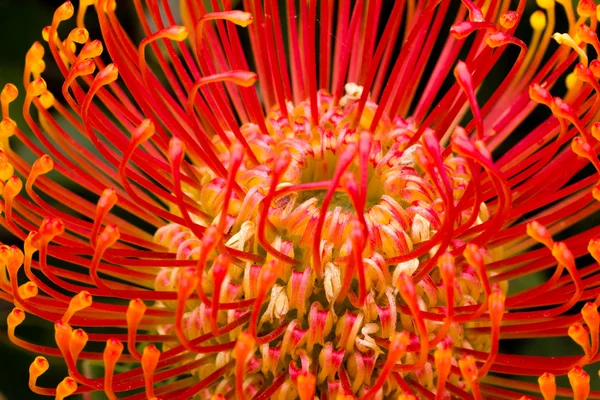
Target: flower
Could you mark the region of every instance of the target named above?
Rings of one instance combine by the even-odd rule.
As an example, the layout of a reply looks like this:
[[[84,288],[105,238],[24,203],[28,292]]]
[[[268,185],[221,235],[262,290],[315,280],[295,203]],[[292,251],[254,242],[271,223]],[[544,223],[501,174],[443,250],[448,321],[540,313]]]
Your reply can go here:
[[[115,0],[80,0],[75,28],[64,37],[61,24],[76,14],[70,1],[59,7],[42,35],[64,79],[60,93],[51,94],[44,80],[44,46],[35,42],[26,56],[24,118],[34,137],[26,136],[9,115],[9,104],[17,98],[17,87],[8,83],[0,95],[2,105],[0,175],[3,182],[4,226],[23,241],[23,246],[0,246],[0,297],[16,305],[8,318],[8,336],[17,345],[40,355],[31,363],[29,385],[33,392],[61,399],[72,394],[103,391],[108,398],[214,399],[321,398],[526,398],[527,393],[595,398],[585,366],[598,361],[600,243],[594,217],[599,209],[600,62],[589,55],[599,53],[596,5],[590,0],[581,0],[575,12],[570,1],[560,2],[569,22],[565,33],[555,33],[555,1],[540,0],[529,21],[534,32],[528,45],[515,35],[527,2],[510,11],[510,2],[395,1],[243,1],[242,10],[232,10],[232,1],[181,1],[181,22],[168,1],[133,1],[145,37],[137,44],[118,21]],[[568,335],[582,350],[567,356],[504,354],[500,339],[540,338]],[[56,347],[46,347],[18,338],[18,327],[28,313],[54,323]],[[55,388],[38,387],[37,378],[49,368],[48,355],[63,357],[70,375]],[[103,376],[90,376],[79,370],[78,360],[101,361]],[[83,22],[96,15],[103,40],[92,40]],[[542,283],[513,292],[509,286],[549,272]],[[17,140],[38,158],[32,165],[11,147]],[[567,375],[572,388],[557,388],[554,376]],[[545,121],[531,127],[532,112],[545,113]],[[539,377],[538,384],[520,380],[519,376]],[[565,82],[566,94],[553,98]]]

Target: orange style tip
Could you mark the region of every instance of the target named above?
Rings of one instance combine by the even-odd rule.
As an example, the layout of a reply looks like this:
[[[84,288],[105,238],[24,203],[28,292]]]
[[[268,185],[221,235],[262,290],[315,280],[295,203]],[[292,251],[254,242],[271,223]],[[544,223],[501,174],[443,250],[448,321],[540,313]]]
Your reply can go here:
[[[461,373],[466,381],[470,384],[474,382],[478,379],[478,369],[474,357],[470,355],[466,355],[461,357],[458,362]]]
[[[39,96],[47,91],[47,85],[44,79],[40,77],[30,82],[27,88],[27,96],[31,97],[35,97]]]
[[[73,331],[71,327],[68,323],[61,321],[63,320],[59,320],[54,323],[55,333],[55,341],[60,350],[64,353],[70,346],[71,336]]]
[[[590,62],[589,67],[593,74],[595,78],[599,79],[600,77],[600,61],[596,59]]]
[[[83,28],[74,28],[69,34],[69,39],[73,42],[80,44],[86,43],[89,39],[89,33],[87,29]]]
[[[0,99],[2,102],[4,104],[13,102],[18,96],[18,90],[16,86],[13,84],[9,83],[5,85],[0,94]]]
[[[188,36],[188,30],[183,26],[173,25],[163,30],[162,33],[164,36],[166,38],[173,41],[181,41],[185,40]]]
[[[600,262],[600,238],[594,238],[589,241],[587,249],[588,251],[596,261]]]
[[[253,86],[256,82],[258,78],[257,74],[253,72],[242,70],[235,70],[227,73],[227,80],[232,82],[237,85],[243,87],[249,87]]]
[[[225,400],[225,397],[221,394],[216,394],[218,395],[213,395],[211,398],[211,400]]]
[[[434,354],[434,359],[437,372],[439,377],[446,379],[451,369],[453,359],[452,354],[453,353],[452,348],[448,347],[444,348],[437,348]]]
[[[181,273],[179,277],[178,288],[178,298],[182,300],[187,300],[196,288],[198,284],[199,278],[195,268],[189,267],[184,269]]]
[[[103,43],[99,40],[93,40],[93,41],[86,43],[80,52],[78,58],[81,59],[88,59],[97,57],[101,55],[103,51]]]
[[[297,378],[297,386],[299,398],[302,400],[310,400],[314,399],[314,396],[316,384],[316,379],[314,375],[310,374],[300,374]]]
[[[575,367],[569,371],[568,375],[569,381],[573,390],[573,400],[584,400],[588,397],[590,389],[590,376],[580,367]]]
[[[462,83],[463,82],[471,82],[471,75],[469,71],[465,62],[461,60],[459,60],[454,70],[454,74],[457,79],[458,80]]]
[[[250,334],[246,332],[242,332],[238,338],[234,347],[233,356],[240,362],[244,362],[253,354],[256,343],[256,339]]]
[[[8,261],[8,257],[10,249],[10,247],[6,245],[2,244],[1,246],[0,244],[0,262],[6,264]]]
[[[595,303],[591,302],[587,302],[582,308],[581,313],[583,318],[585,322],[588,326],[598,325],[600,317],[597,307],[599,307]]]
[[[41,31],[42,39],[46,42],[50,41],[49,40],[49,35],[51,28],[51,26],[45,26],[45,27],[41,29],[43,30]]]
[[[592,135],[595,139],[600,141],[600,122],[597,122],[593,124],[591,130]]]
[[[84,60],[77,61],[73,64],[69,71],[70,78],[72,79],[76,77],[92,75],[96,71],[96,66],[95,62],[91,59],[82,59]]]
[[[110,84],[118,79],[119,73],[118,68],[113,64],[108,64],[105,68],[100,71],[96,76],[94,82],[100,85],[106,85]]]
[[[580,17],[584,18],[588,18],[596,15],[596,7],[595,3],[591,0],[580,0],[577,6],[577,12]]]
[[[13,136],[15,132],[17,127],[16,122],[10,118],[6,117],[8,118],[3,118],[3,119],[0,123],[0,136],[3,137],[8,137]]]
[[[253,21],[253,17],[251,13],[238,10],[228,11],[226,19],[231,22],[237,25],[242,27],[246,27],[250,25]]]
[[[259,285],[266,289],[270,289],[277,279],[278,279],[280,270],[277,263],[275,261],[271,261],[263,266],[260,272],[259,277]]]
[[[529,95],[530,99],[540,104],[543,104],[549,106],[552,101],[552,97],[548,90],[536,83],[529,86]]]
[[[451,137],[451,147],[456,153],[463,154],[474,153],[475,149],[473,145],[466,134],[463,128],[457,127],[454,131]]]
[[[8,249],[7,260],[7,268],[10,274],[16,274],[19,269],[22,265],[24,260],[24,256],[22,252],[18,247],[13,245]]]
[[[599,183],[595,185],[592,190],[592,194],[594,198],[596,201],[600,201],[600,183]]]
[[[488,301],[488,307],[490,315],[492,322],[499,324],[501,320],[504,313],[505,299],[505,295],[497,285],[492,288],[492,292],[489,296]]]
[[[30,257],[32,256],[34,252],[38,250],[40,245],[39,238],[40,240],[39,233],[36,231],[30,231],[27,237],[24,242],[24,251],[27,256]]]
[[[24,321],[25,317],[25,313],[22,309],[15,307],[9,314],[7,317],[7,324],[9,329],[13,329]]]
[[[518,21],[519,19],[519,15],[517,12],[513,11],[506,11],[500,18],[500,24],[503,28],[507,30],[513,28]]]
[[[74,14],[74,8],[71,2],[67,1],[57,8],[54,14],[54,20],[58,22],[64,21],[70,19]]]
[[[182,140],[177,137],[173,137],[169,143],[169,159],[172,161],[181,160],[185,154],[186,149],[186,145]]]
[[[88,307],[92,304],[92,298],[91,294],[87,291],[82,291],[75,295],[70,302],[69,306],[78,311],[82,310]]]
[[[66,397],[72,395],[77,389],[77,383],[73,378],[67,377],[59,383],[56,389],[56,400],[62,400]]]
[[[105,210],[109,210],[117,203],[118,199],[116,192],[114,188],[107,188],[103,190],[102,194],[99,199],[97,204],[98,208],[104,209]]]
[[[86,332],[82,329],[75,329],[71,334],[71,339],[69,343],[69,348],[72,358],[76,361],[79,355],[86,345],[88,341],[88,336]]]
[[[42,239],[46,239],[55,237],[64,233],[64,223],[60,218],[48,217],[44,219],[38,231]]]
[[[36,41],[32,45],[28,51],[26,57],[26,61],[31,62],[33,62],[43,58],[45,50],[41,43],[40,43]]]
[[[141,299],[137,298],[130,301],[126,314],[127,324],[133,324],[137,325],[140,321],[145,313],[146,309],[147,308],[145,304]]]
[[[99,236],[97,240],[97,248],[106,249],[110,247],[119,240],[120,236],[118,227],[114,224],[108,224],[104,229]]]
[[[33,282],[30,281],[18,287],[19,294],[21,298],[25,300],[37,296],[38,292],[38,286]]]
[[[37,378],[46,372],[49,368],[49,364],[46,358],[41,356],[37,356],[31,364],[29,368],[29,374],[30,378],[35,382]]]
[[[161,352],[157,349],[155,345],[150,345],[145,347],[143,351],[142,356],[141,362],[144,373],[151,373],[155,370],[160,358]]]
[[[552,254],[557,261],[567,267],[574,266],[575,262],[572,252],[568,248],[564,242],[555,242],[552,249]]]
[[[444,283],[446,287],[451,286],[454,280],[455,272],[455,266],[454,257],[449,253],[444,253],[439,259],[438,264],[441,276]]]
[[[36,175],[40,175],[45,174],[51,171],[54,167],[54,162],[52,158],[48,155],[44,154],[34,162],[30,175],[35,173]]]
[[[450,29],[450,33],[454,38],[458,40],[466,38],[473,30],[473,24],[469,21],[462,21],[462,22],[452,25]]]
[[[483,257],[481,253],[481,249],[476,244],[472,243],[468,243],[465,248],[463,254],[468,263],[472,266],[477,267],[481,264],[483,264]]]
[[[592,69],[587,68],[583,63],[578,63],[575,68],[573,72],[575,77],[580,80],[586,82],[591,82],[594,78],[594,76],[591,70]]]
[[[563,118],[571,121],[576,117],[574,112],[572,108],[569,104],[558,97],[554,97],[550,103],[550,107],[552,112],[555,116],[559,118]]]
[[[488,34],[484,39],[487,45],[491,48],[495,48],[499,47],[504,46],[510,43],[513,37],[502,32],[497,31],[493,33]]]
[[[103,355],[104,363],[110,365],[108,366],[113,366],[117,362],[121,355],[123,351],[124,347],[121,341],[116,339],[112,338],[107,340]]]
[[[527,235],[540,243],[544,244],[548,247],[552,247],[554,243],[550,234],[544,226],[540,224],[536,221],[528,222],[526,229]]]
[[[133,136],[134,140],[139,144],[145,142],[153,136],[155,132],[155,126],[153,122],[149,119],[144,119],[140,124],[134,131]]]
[[[589,355],[590,351],[590,339],[587,331],[579,322],[570,326],[568,330],[568,334],[571,339],[580,346],[586,355]]]
[[[593,151],[589,143],[579,136],[574,138],[571,142],[571,149],[576,155],[580,157],[589,159],[591,156],[595,157],[595,152],[592,156]]]

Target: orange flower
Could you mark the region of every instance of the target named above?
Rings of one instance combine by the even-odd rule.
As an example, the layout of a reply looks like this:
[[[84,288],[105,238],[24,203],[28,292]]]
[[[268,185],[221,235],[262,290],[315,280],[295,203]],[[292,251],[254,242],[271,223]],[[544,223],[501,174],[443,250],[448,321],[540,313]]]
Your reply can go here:
[[[510,1],[325,1],[244,0],[237,11],[230,2],[181,0],[181,21],[169,1],[133,0],[145,37],[136,44],[115,16],[116,0],[81,0],[77,13],[70,1],[59,7],[42,35],[64,80],[60,93],[51,94],[43,78],[45,46],[36,42],[26,56],[24,117],[34,137],[29,136],[9,117],[9,106],[19,93],[10,83],[2,91],[0,174],[3,184],[3,225],[24,242],[23,247],[0,246],[0,297],[16,305],[7,322],[12,342],[39,355],[31,365],[29,385],[33,392],[61,399],[72,394],[103,391],[109,399],[249,399],[518,398],[529,392],[545,397],[598,398],[583,367],[599,360],[599,270],[600,253],[599,228],[592,220],[599,210],[600,62],[591,55],[600,53],[596,7],[591,0],[581,0],[575,12],[569,2],[560,2],[570,23],[564,33],[555,33],[555,2],[540,0],[529,21],[534,32],[528,45],[514,35],[527,5],[523,0],[511,12]],[[556,357],[501,353],[502,339],[569,337],[581,347],[581,354]],[[55,324],[56,347],[46,347],[18,338],[18,326],[30,313]],[[44,356],[63,357],[70,375],[54,389],[37,386],[37,378],[51,366]],[[542,284],[517,292],[508,290],[512,282],[545,272],[552,275]],[[78,369],[78,360],[102,360],[105,376],[88,376]],[[92,40],[83,22],[97,17],[103,40]],[[17,141],[38,158],[31,166],[15,148]],[[64,37],[61,23],[75,16],[77,27]],[[557,375],[567,375],[572,388],[556,388]],[[539,386],[516,379],[524,375],[539,377]],[[531,128],[534,111],[547,118]],[[551,96],[565,83],[568,89],[562,98]]]

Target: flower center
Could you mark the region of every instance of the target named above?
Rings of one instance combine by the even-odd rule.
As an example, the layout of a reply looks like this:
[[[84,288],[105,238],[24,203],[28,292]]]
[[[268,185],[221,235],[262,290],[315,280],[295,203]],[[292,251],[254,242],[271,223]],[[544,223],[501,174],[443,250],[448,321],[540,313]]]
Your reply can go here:
[[[265,121],[266,131],[251,123],[240,128],[258,162],[244,158],[242,148],[230,148],[219,138],[212,140],[222,163],[228,167],[229,179],[218,177],[206,166],[199,166],[198,176],[204,177],[196,188],[187,187],[186,193],[197,200],[206,216],[197,220],[209,232],[199,239],[190,229],[173,223],[158,230],[156,240],[176,251],[179,259],[194,259],[206,263],[199,287],[217,302],[186,302],[181,318],[188,341],[249,315],[251,331],[270,339],[260,350],[262,371],[254,371],[263,380],[291,363],[294,370],[299,356],[302,365],[319,363],[319,384],[343,363],[356,388],[369,384],[378,356],[384,353],[399,325],[410,334],[414,349],[404,354],[404,361],[411,364],[450,337],[453,344],[488,351],[491,341],[478,335],[466,340],[463,326],[443,319],[449,298],[455,307],[467,307],[481,303],[484,290],[475,262],[445,277],[438,269],[401,296],[405,304],[397,304],[398,291],[407,290],[402,278],[432,264],[453,264],[452,257],[440,257],[437,246],[426,246],[447,227],[466,229],[488,220],[485,203],[476,204],[459,215],[448,215],[448,205],[461,200],[472,176],[467,160],[459,156],[444,157],[427,143],[411,141],[418,129],[411,120],[381,118],[375,130],[368,131],[378,104],[367,100],[360,119],[356,118],[362,88],[348,83],[344,97],[336,106],[331,95],[321,90],[317,97],[320,118],[318,125],[311,125],[309,100],[269,113]],[[225,235],[227,248],[262,258],[256,263],[231,254],[223,275],[222,251],[207,244],[213,235]],[[185,271],[167,268],[157,275],[156,290],[179,290]],[[402,307],[439,314],[440,319],[418,326]],[[433,376],[414,376],[427,388],[433,388]],[[235,305],[246,304],[253,307],[227,311],[223,304]],[[446,199],[437,196],[443,183],[447,184]],[[456,240],[448,248],[463,248],[464,243]],[[239,329],[225,334],[235,341]],[[200,374],[205,375],[218,368],[219,363]],[[229,357],[229,352],[220,352],[216,359]],[[455,286],[449,295],[444,286],[450,284]],[[225,339],[209,339],[216,346]],[[169,332],[174,326],[165,326],[160,332]],[[236,191],[232,187],[233,180],[241,187]]]

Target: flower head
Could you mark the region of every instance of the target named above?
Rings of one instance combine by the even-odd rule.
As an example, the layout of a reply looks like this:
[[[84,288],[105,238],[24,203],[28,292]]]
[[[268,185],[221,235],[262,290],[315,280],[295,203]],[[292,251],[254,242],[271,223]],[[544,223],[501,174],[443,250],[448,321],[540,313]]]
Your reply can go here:
[[[515,35],[527,2],[509,11],[510,1],[306,1],[245,0],[237,11],[230,2],[182,0],[179,14],[165,1],[133,1],[145,37],[136,43],[118,21],[115,0],[81,0],[77,11],[69,1],[57,9],[43,36],[47,46],[35,42],[26,56],[24,117],[33,138],[10,118],[9,107],[19,92],[9,83],[0,94],[2,106],[0,172],[3,184],[3,225],[24,242],[22,247],[0,246],[0,297],[16,305],[8,320],[8,335],[15,344],[41,355],[31,363],[29,386],[35,393],[63,398],[74,393],[103,391],[108,398],[214,399],[321,398],[515,398],[535,392],[550,400],[557,395],[590,396],[590,377],[581,367],[599,360],[598,267],[600,248],[597,225],[586,223],[599,209],[600,71],[596,5],[582,0],[574,11],[570,2],[539,1],[529,21],[534,33],[527,44]],[[580,354],[556,357],[502,354],[500,340],[568,335],[581,349]],[[29,313],[54,323],[56,347],[45,347],[19,339],[17,327]],[[37,386],[37,378],[50,367],[45,355],[64,358],[70,375],[54,389]],[[51,94],[43,78],[45,47],[65,78],[60,93]],[[518,291],[508,291],[511,282],[550,271],[542,284]],[[100,360],[104,376],[88,376],[78,369],[78,360]],[[569,23],[565,33],[555,33],[555,10],[562,6]],[[97,17],[102,39],[91,39],[83,21]],[[13,147],[18,141],[37,157],[31,165]],[[547,119],[530,129],[526,119],[538,108]],[[554,376],[567,375],[572,388],[557,388]],[[516,376],[539,376],[539,385],[516,380]],[[75,16],[76,28],[65,34],[62,24]],[[551,96],[566,82],[564,97]],[[504,73],[493,68],[509,65]]]

